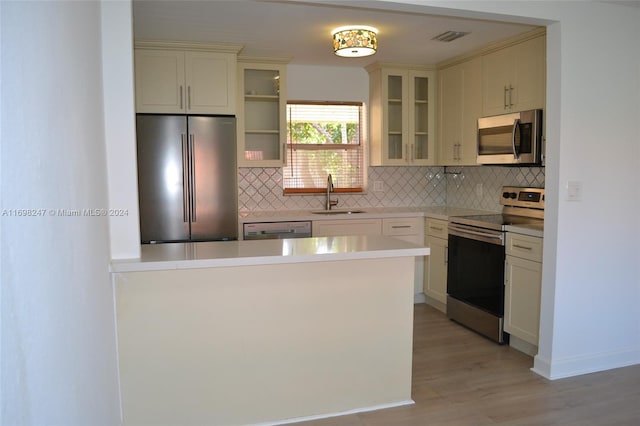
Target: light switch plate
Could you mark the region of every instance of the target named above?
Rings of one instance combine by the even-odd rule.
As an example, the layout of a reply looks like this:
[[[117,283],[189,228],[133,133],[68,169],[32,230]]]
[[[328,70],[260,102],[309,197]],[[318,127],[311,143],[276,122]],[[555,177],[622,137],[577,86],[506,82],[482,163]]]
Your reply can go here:
[[[567,192],[566,199],[569,201],[582,201],[582,195],[583,189],[581,181],[568,181],[566,186]]]
[[[373,190],[375,192],[383,192],[384,190],[384,185],[383,181],[374,181]]]

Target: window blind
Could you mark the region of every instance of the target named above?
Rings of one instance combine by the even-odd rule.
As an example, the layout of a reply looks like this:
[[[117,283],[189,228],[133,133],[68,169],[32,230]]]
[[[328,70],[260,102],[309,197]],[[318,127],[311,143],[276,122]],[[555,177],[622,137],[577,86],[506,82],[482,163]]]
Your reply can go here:
[[[290,101],[287,105],[287,122],[288,126],[287,143],[287,164],[283,170],[283,184],[285,193],[309,193],[325,191],[327,182],[327,175],[332,174],[335,192],[360,192],[363,188],[363,182],[362,103],[347,103],[327,102],[319,103]]]

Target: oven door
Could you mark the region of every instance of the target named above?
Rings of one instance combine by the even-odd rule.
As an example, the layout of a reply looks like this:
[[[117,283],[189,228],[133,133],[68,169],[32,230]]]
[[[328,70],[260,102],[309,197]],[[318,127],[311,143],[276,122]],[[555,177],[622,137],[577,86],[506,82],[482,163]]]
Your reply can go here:
[[[447,293],[451,297],[502,319],[504,312],[504,265],[505,259],[504,232],[489,230],[450,223],[449,228],[448,244]]]

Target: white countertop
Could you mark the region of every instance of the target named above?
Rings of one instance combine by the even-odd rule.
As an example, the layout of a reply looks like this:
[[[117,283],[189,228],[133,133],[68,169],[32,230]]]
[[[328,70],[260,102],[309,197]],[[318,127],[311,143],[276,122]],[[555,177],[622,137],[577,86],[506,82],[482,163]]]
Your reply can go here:
[[[130,272],[160,270],[247,266],[259,265],[365,259],[399,257],[425,256],[430,254],[430,249],[391,237],[377,236],[342,236],[273,240],[181,243],[142,245],[140,259],[115,260],[111,262],[111,272]]]
[[[455,216],[479,214],[493,214],[497,212],[480,210],[440,206],[434,207],[399,207],[393,208],[353,207],[350,209],[363,211],[362,213],[348,214],[315,214],[310,210],[289,210],[267,211],[244,211],[240,212],[240,223],[259,222],[296,221],[309,220],[313,221],[343,219],[361,219],[384,218],[414,217],[418,216],[429,217],[437,219],[446,220],[451,216]],[[349,210],[346,208],[341,208],[335,210]]]
[[[530,224],[508,225],[506,227],[506,231],[536,237],[543,238],[543,223],[539,224]]]

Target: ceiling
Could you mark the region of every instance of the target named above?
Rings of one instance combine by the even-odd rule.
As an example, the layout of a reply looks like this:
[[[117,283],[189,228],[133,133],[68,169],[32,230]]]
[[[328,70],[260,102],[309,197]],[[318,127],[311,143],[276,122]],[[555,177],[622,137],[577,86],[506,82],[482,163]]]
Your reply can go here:
[[[252,0],[210,1],[170,0],[133,0],[134,36],[135,40],[162,40],[242,44],[241,56],[289,58],[291,64],[362,67],[374,62],[434,64],[489,44],[534,29],[532,25],[433,15],[412,11],[382,10],[378,7],[400,9],[390,3],[359,1],[344,1],[334,5],[312,1]],[[362,58],[342,58],[332,54],[331,29],[349,24],[369,25],[378,28],[378,52],[373,56]],[[471,32],[467,36],[448,43],[431,40],[434,36],[448,30]]]

